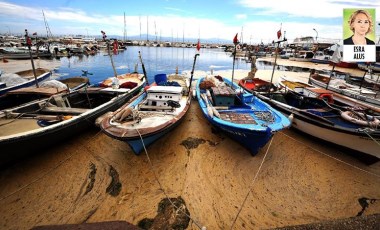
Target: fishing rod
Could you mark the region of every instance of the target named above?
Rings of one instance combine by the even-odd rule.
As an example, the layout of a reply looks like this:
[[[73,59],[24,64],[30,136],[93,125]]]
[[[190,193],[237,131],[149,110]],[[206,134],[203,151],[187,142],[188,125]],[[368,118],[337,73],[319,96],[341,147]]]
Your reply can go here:
[[[144,64],[141,56],[141,52],[139,50],[139,58],[142,65],[142,68],[144,76],[145,77],[147,86],[149,86],[148,78],[146,72]]]

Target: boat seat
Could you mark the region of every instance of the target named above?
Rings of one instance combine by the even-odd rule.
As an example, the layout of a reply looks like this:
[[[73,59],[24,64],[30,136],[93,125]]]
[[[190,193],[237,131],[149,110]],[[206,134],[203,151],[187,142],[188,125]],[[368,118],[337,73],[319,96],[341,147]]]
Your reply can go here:
[[[44,112],[57,113],[76,114],[81,114],[90,110],[91,109],[80,108],[62,107],[45,107],[41,110]]]

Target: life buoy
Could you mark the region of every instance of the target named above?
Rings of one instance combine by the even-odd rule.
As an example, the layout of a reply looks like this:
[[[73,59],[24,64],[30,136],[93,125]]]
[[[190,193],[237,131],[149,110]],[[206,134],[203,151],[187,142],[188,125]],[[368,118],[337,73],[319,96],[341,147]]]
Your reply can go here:
[[[363,114],[364,113],[359,113],[350,111],[346,111],[341,113],[341,116],[343,119],[359,125],[366,126],[375,127],[380,126],[380,120],[375,117]]]
[[[326,101],[330,104],[333,103],[333,98],[332,94],[328,94],[325,93],[321,94],[317,97],[323,100],[328,100]]]

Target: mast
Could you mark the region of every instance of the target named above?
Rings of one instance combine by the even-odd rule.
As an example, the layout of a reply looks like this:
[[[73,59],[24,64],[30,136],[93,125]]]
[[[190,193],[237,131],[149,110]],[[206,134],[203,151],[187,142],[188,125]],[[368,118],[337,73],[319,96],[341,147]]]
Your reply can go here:
[[[157,44],[157,34],[156,25],[156,21],[154,21],[155,30],[156,42]]]
[[[123,40],[125,43],[126,39],[126,25],[125,12],[124,13],[124,36]]]
[[[139,17],[140,31],[140,42],[142,40],[141,35],[142,37],[141,32],[141,14]]]
[[[148,15],[147,18],[147,39],[146,39],[148,44],[149,41],[149,39],[148,36],[149,32],[148,19]]]
[[[44,21],[46,29],[47,34],[47,38],[52,37],[53,37],[51,32],[47,21],[45,17],[44,11],[42,10]]]

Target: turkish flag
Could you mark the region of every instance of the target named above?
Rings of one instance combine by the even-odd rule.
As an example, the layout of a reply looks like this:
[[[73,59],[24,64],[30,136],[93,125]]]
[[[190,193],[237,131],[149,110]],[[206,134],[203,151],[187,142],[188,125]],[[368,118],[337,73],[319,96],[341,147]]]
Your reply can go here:
[[[281,36],[281,28],[278,32],[277,30],[277,36],[279,40]]]
[[[235,37],[233,38],[233,42],[236,46],[239,42],[238,39],[238,33],[236,33]]]
[[[201,47],[200,44],[200,40],[198,38],[198,42],[196,47],[197,51],[199,51]]]
[[[114,40],[113,47],[113,52],[116,54],[118,50],[118,41],[116,40]]]

